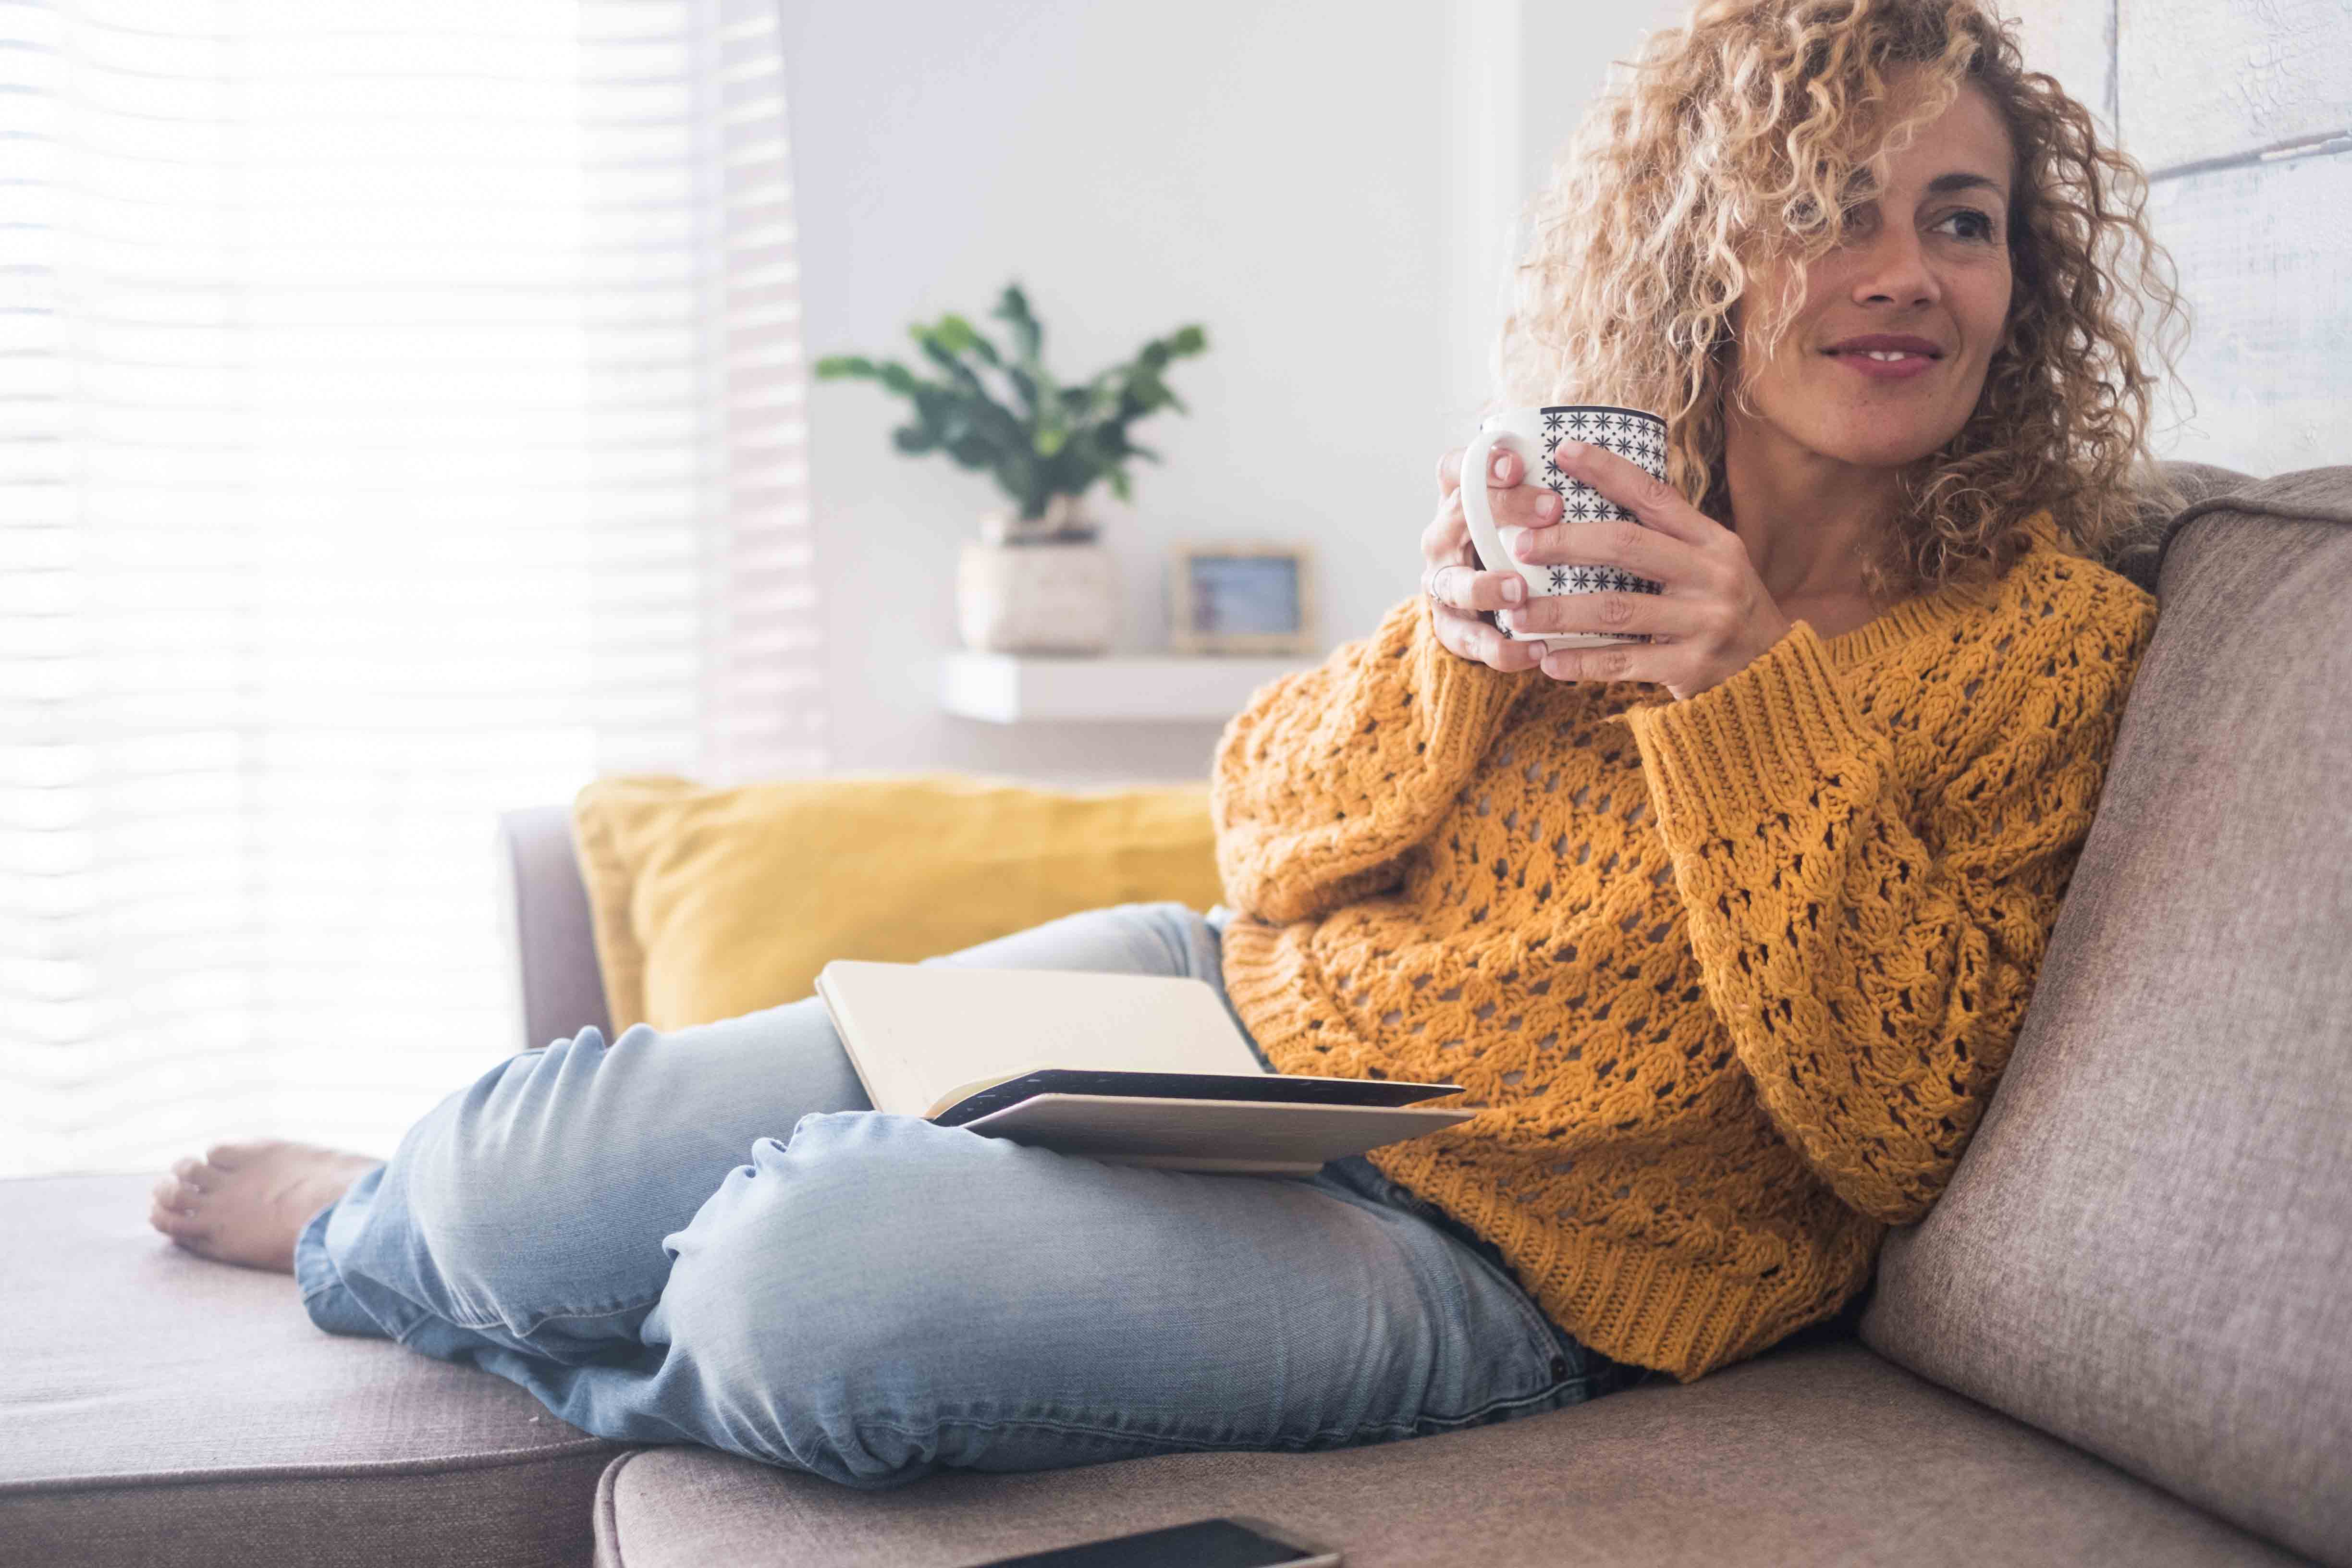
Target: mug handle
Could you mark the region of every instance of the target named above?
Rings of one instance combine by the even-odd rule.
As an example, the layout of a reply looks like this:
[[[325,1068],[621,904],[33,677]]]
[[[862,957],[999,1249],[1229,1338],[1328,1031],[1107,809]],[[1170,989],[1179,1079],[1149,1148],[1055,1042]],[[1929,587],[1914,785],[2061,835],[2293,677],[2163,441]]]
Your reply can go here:
[[[1541,589],[1541,581],[1530,578],[1523,564],[1511,558],[1499,537],[1487,493],[1492,454],[1498,446],[1506,446],[1522,458],[1523,470],[1528,466],[1528,456],[1512,438],[1514,432],[1499,427],[1479,429],[1466,450],[1462,466],[1463,481],[1460,491],[1465,521],[1481,563],[1488,570],[1512,570],[1528,583],[1530,596]],[[1545,639],[1512,633],[1496,619],[1496,627],[1507,638],[1531,643],[1547,654],[1550,650]]]

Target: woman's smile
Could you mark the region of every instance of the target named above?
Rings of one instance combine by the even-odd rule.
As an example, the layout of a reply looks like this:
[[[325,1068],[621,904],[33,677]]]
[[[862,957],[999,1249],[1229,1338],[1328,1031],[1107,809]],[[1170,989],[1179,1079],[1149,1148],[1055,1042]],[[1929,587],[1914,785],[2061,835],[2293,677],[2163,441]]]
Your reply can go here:
[[[1945,359],[1942,347],[1926,339],[1907,334],[1864,334],[1841,342],[1822,352],[1826,356],[1874,381],[1909,381],[1937,368]]]

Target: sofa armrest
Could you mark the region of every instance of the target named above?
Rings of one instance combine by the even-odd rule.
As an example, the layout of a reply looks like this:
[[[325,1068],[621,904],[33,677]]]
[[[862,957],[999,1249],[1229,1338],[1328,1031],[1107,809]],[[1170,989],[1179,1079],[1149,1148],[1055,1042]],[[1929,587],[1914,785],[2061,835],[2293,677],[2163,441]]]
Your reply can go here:
[[[518,977],[524,1049],[537,1049],[593,1025],[610,1040],[611,1031],[593,934],[589,900],[574,853],[569,806],[554,805],[504,812],[499,817],[497,853],[509,956]]]

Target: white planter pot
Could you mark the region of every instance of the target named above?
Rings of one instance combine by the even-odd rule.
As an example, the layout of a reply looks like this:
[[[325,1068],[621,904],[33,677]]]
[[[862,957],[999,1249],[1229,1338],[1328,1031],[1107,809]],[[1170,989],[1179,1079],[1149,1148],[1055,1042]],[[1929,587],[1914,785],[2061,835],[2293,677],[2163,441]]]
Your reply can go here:
[[[962,546],[958,570],[958,626],[968,647],[980,651],[1100,655],[1112,646],[1120,607],[1116,565],[1110,552],[1100,543],[1003,545],[974,542]]]

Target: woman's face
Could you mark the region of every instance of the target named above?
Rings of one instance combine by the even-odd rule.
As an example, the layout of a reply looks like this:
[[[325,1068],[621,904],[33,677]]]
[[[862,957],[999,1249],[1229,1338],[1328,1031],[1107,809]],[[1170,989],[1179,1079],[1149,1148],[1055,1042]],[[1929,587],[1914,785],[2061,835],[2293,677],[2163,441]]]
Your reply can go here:
[[[2011,141],[1991,102],[1970,86],[1905,149],[1879,162],[1880,194],[1854,215],[1843,245],[1810,266],[1803,304],[1749,390],[1760,417],[1726,410],[1733,427],[1844,464],[1874,468],[1897,468],[1936,451],[1962,427],[1976,405],[1990,358],[2003,333],[2011,289],[2008,225],[2012,162]],[[1749,299],[1777,306],[1790,268],[1776,259],[1758,269]]]

